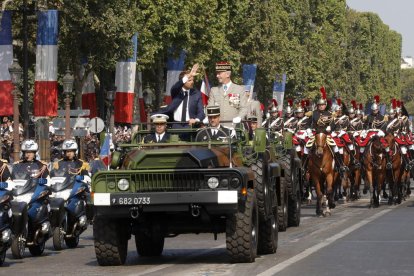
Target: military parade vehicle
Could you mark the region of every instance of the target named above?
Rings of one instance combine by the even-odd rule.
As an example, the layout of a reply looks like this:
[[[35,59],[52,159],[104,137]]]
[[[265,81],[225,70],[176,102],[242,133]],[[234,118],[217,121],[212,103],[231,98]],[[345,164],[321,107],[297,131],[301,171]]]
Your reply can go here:
[[[205,135],[209,128],[168,130],[171,139],[166,143],[143,143],[145,136],[149,134],[150,130],[142,130],[135,134],[130,144],[123,144],[112,155],[112,170],[98,172],[93,177],[91,186],[95,213],[93,231],[96,257],[99,265],[121,265],[126,261],[128,240],[134,235],[137,253],[141,256],[158,256],[163,252],[165,238],[190,233],[213,233],[215,240],[218,233],[225,233],[227,251],[232,262],[253,262],[258,254],[276,253],[278,237],[278,221],[284,225],[279,229],[284,230],[288,225],[299,226],[300,210],[300,189],[296,172],[292,174],[290,168],[297,160],[280,151],[280,146],[284,147],[284,143],[267,141],[265,129],[256,129],[254,139],[249,142],[249,135],[239,122],[235,128],[236,136],[220,133],[220,139],[214,140]]]

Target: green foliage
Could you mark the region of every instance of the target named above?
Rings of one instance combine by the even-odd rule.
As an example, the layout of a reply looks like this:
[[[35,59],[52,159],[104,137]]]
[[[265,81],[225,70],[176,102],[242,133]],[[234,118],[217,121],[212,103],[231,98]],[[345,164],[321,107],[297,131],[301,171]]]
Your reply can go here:
[[[266,0],[239,0],[235,1],[215,0],[184,1],[178,0],[51,0],[41,2],[48,8],[57,8],[60,12],[59,55],[59,71],[62,76],[68,64],[75,71],[78,100],[83,79],[79,77],[81,58],[88,58],[87,70],[108,72],[101,81],[107,86],[114,82],[112,74],[116,61],[131,54],[131,36],[138,32],[138,67],[143,73],[144,83],[153,83],[158,99],[165,88],[165,67],[169,49],[174,48],[177,55],[182,48],[187,52],[187,67],[196,62],[203,64],[214,84],[214,65],[217,60],[231,60],[235,69],[233,76],[237,82],[241,82],[241,64],[256,63],[258,67],[256,87],[261,102],[272,96],[272,85],[276,75],[286,72],[288,77],[287,96],[297,99],[304,97],[314,99],[319,97],[319,87],[325,86],[330,97],[337,91],[346,103],[355,98],[359,102],[370,101],[375,94],[379,94],[383,100],[388,102],[392,97],[398,97],[401,89],[400,78],[401,36],[384,24],[376,14],[357,12],[347,7],[345,0]],[[35,17],[30,22],[29,37],[30,61],[34,63],[36,22]],[[15,15],[14,33],[20,40],[21,18]],[[16,43],[17,53],[21,52],[21,43]]]

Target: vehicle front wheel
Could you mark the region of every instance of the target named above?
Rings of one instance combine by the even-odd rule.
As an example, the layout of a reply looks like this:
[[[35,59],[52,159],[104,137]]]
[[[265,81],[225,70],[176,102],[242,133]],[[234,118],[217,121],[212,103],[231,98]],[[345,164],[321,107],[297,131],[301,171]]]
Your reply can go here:
[[[65,238],[65,243],[68,248],[76,248],[78,246],[79,242],[79,236],[77,236],[73,237]]]
[[[24,234],[20,234],[12,238],[11,250],[12,254],[12,255],[14,259],[21,259],[24,257],[25,249],[25,238]]]
[[[162,254],[164,246],[164,241],[165,239],[164,234],[161,230],[161,227],[159,223],[155,223],[151,225],[151,226],[144,230],[139,230],[135,235],[135,242],[137,251],[140,256],[158,256]]]
[[[44,253],[45,246],[45,242],[43,242],[37,245],[34,245],[29,247],[29,250],[33,257],[34,256],[38,256],[42,255],[43,251]]]

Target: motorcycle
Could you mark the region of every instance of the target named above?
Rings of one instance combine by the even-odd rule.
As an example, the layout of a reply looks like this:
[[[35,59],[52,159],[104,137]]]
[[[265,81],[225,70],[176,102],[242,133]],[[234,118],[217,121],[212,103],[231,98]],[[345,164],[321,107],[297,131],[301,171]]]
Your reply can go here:
[[[52,230],[51,219],[53,217],[51,213],[51,206],[49,198],[51,191],[47,184],[47,179],[43,178],[38,178],[40,169],[35,165],[28,163],[18,163],[13,165],[12,172],[12,193],[18,207],[16,213],[23,215],[27,215],[26,223],[19,226],[21,230],[17,236],[13,237],[11,249],[14,258],[19,259],[24,257],[25,248],[28,247],[30,252],[33,256],[40,256],[44,250],[46,242],[51,235],[51,228]],[[24,206],[27,206],[25,211]]]
[[[87,203],[90,196],[90,191],[89,187],[90,183],[90,176],[77,175],[77,170],[71,166],[73,166],[73,162],[60,161],[58,169],[53,169],[51,172],[50,186],[53,193],[50,195],[58,200],[64,200],[65,212],[64,217],[60,221],[60,225],[53,230],[53,243],[55,250],[62,250],[64,243],[69,248],[76,248],[79,243],[79,236],[87,229],[89,204]]]
[[[0,182],[0,267],[4,263],[6,252],[11,245],[12,237],[12,216],[11,201],[13,197],[11,192],[7,190],[8,186],[8,182]]]

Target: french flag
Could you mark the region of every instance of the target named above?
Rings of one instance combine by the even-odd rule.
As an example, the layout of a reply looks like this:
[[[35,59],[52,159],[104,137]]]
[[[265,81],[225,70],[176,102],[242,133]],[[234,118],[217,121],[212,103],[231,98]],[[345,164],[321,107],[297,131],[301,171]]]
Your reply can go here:
[[[254,86],[256,75],[257,69],[257,65],[255,64],[244,64],[243,67],[243,82],[245,87],[245,91],[249,91],[250,93],[250,99],[254,98],[253,95]]]
[[[200,88],[203,104],[205,106],[207,106],[209,97],[210,89],[209,81],[208,80],[208,79],[206,72]]]
[[[115,111],[114,116],[115,122],[120,123],[132,123],[133,117],[134,91],[136,70],[137,50],[137,33],[132,37],[133,51],[133,56],[126,60],[117,62],[116,69],[115,84],[117,88],[117,91],[115,95]]]
[[[34,106],[34,116],[57,116],[57,95],[58,91],[57,74],[58,48],[57,49],[58,35],[58,11],[56,10],[38,11],[38,25],[37,38],[36,61],[35,73]]]
[[[86,78],[86,79],[82,87],[82,109],[89,109],[90,113],[89,118],[92,118],[97,117],[97,113],[96,98],[94,80],[94,73],[95,72],[91,71]],[[83,65],[80,71],[81,79],[84,77],[85,71],[84,67]]]
[[[171,97],[171,89],[174,84],[179,80],[179,76],[180,74],[184,69],[186,55],[185,51],[181,50],[179,58],[174,58],[171,52],[167,62],[167,71],[166,90],[166,94],[164,100],[165,104],[170,104],[172,100]]]
[[[111,143],[111,134],[109,133],[105,133],[105,139],[103,144],[101,148],[99,156],[106,166],[109,167],[109,165],[111,161],[110,145]]]
[[[11,78],[8,70],[13,61],[12,33],[11,24],[11,11],[3,11],[2,16],[0,30],[0,104],[0,116],[7,116],[13,114],[13,97],[12,92],[14,87],[11,81]]]

